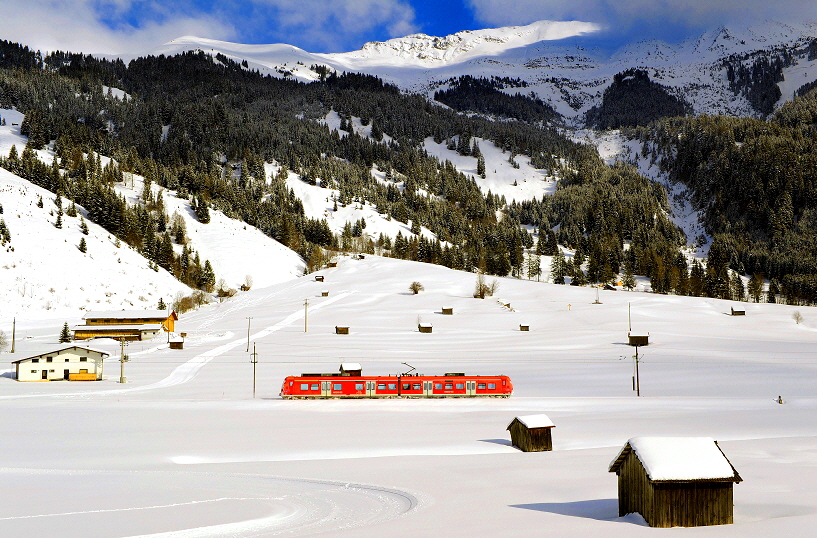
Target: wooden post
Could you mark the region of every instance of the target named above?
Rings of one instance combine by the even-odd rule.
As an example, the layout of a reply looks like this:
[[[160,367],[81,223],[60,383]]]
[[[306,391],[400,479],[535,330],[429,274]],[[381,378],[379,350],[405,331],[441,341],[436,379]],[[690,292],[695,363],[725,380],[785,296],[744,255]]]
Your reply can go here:
[[[250,325],[252,317],[247,317],[248,321],[247,341],[247,345],[246,352],[249,352],[250,331]]]
[[[638,346],[635,346],[636,353],[635,354],[635,361],[636,377],[635,375],[636,381],[636,386],[637,396],[640,397],[640,386],[639,367]]]
[[[14,317],[13,322],[12,337],[12,341],[10,353],[15,353],[15,347],[16,327],[16,317]]]
[[[257,356],[255,343],[253,343],[253,352],[252,354],[253,358],[252,362],[253,366],[253,397],[255,400],[256,394],[256,374]]]
[[[124,373],[124,364],[126,359],[124,354],[125,344],[125,338],[121,336],[120,341],[121,345],[120,362],[120,383],[126,383],[126,379]]]
[[[304,314],[304,333],[308,332],[308,297],[305,301],[304,305],[305,309]]]

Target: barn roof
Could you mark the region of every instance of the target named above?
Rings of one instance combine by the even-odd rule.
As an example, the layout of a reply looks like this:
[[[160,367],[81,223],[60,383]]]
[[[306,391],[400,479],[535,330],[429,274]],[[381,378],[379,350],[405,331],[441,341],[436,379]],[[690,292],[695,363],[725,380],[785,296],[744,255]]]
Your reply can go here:
[[[136,330],[145,331],[162,329],[163,325],[160,323],[154,323],[152,324],[120,324],[98,325],[77,325],[72,327],[72,330],[77,331],[110,332],[114,332],[122,330]]]
[[[506,429],[510,428],[514,421],[519,421],[521,424],[530,429],[535,428],[542,428],[555,427],[554,423],[550,420],[548,416],[544,414],[536,414],[538,415],[517,416],[511,422]]]
[[[707,437],[636,437],[630,439],[611,463],[608,471],[615,472],[619,469],[627,455],[633,452],[642,464],[650,481],[684,481],[711,480],[740,482],[742,480],[713,438]]]
[[[362,367],[360,363],[346,362],[340,364],[341,371],[362,370]]]
[[[114,319],[165,319],[171,316],[178,319],[175,311],[163,310],[113,310],[109,311],[95,311],[87,312],[83,319],[97,319],[101,318]]]
[[[28,352],[27,356],[10,362],[13,364],[21,362],[34,358],[40,357],[45,355],[54,354],[74,348],[98,353],[108,357],[110,353],[99,349],[86,346],[81,346],[73,344],[55,344],[55,345],[39,347]]]

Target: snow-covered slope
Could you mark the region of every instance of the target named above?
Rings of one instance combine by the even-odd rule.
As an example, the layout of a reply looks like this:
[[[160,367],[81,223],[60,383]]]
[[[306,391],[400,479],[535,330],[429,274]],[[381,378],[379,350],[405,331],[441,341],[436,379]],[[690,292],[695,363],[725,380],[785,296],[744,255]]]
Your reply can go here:
[[[74,320],[80,318],[83,310],[142,309],[156,308],[160,297],[167,302],[179,291],[189,295],[192,291],[164,270],[155,271],[149,267],[147,260],[99,226],[86,220],[89,232],[87,236],[80,231],[80,217],[62,216],[62,229],[55,228],[57,210],[53,194],[0,168],[0,202],[3,208],[3,218],[11,234],[11,241],[0,250],[0,298],[4,320],[13,316],[23,319],[30,319],[52,314]],[[87,253],[79,252],[79,242],[85,238]],[[43,208],[36,206],[41,196]],[[63,207],[67,208],[67,202],[63,199]]]

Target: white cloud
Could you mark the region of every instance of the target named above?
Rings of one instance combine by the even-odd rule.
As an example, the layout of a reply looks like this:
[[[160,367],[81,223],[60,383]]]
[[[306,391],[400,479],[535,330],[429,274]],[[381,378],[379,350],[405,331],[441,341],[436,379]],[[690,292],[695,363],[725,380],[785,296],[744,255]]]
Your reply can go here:
[[[186,14],[179,11],[161,13],[151,10],[149,19],[131,23],[120,17],[134,4],[131,0],[117,0],[109,2],[100,11],[100,2],[93,0],[3,0],[0,34],[6,40],[15,41],[40,51],[66,50],[89,53],[109,53],[142,52],[182,35],[203,35],[209,37],[225,39],[236,35],[233,27],[210,15],[204,14]],[[109,21],[103,22],[103,15]]]
[[[817,3],[813,0],[780,0],[773,2],[765,0],[522,0],[468,0],[478,20],[491,25],[505,25],[524,24],[543,19],[558,20],[584,20],[602,23],[612,27],[620,26],[625,28],[645,24],[656,27],[665,24],[694,27],[718,25],[749,19],[775,19],[783,22],[817,20]]]

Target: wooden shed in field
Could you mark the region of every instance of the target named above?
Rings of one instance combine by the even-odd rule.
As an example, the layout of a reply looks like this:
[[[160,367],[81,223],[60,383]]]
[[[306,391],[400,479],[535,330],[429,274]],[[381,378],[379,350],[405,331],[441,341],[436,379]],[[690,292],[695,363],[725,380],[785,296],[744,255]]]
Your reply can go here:
[[[629,440],[611,464],[608,470],[618,475],[619,515],[638,512],[651,527],[686,527],[728,524],[733,523],[733,484],[743,481],[713,438],[705,437],[637,437]]]
[[[180,335],[171,334],[168,341],[170,349],[176,349],[181,350],[184,346],[184,337]]]
[[[732,317],[733,316],[745,316],[746,312],[745,313],[745,309],[735,309],[734,307],[730,307]]]
[[[362,366],[358,363],[345,362],[340,364],[340,376],[347,376],[358,377],[362,375]]]
[[[419,323],[418,326],[418,331],[421,333],[432,333],[433,331],[433,327],[431,323]]]
[[[315,281],[320,282],[324,282],[324,276],[322,275],[315,275]]]
[[[643,335],[636,335],[628,332],[628,344],[631,346],[636,346],[640,347],[649,345],[649,334]]]
[[[514,418],[510,423],[506,429],[510,432],[512,445],[525,452],[544,451],[552,451],[552,439],[551,430],[555,426],[551,420],[544,414],[520,416]]]

